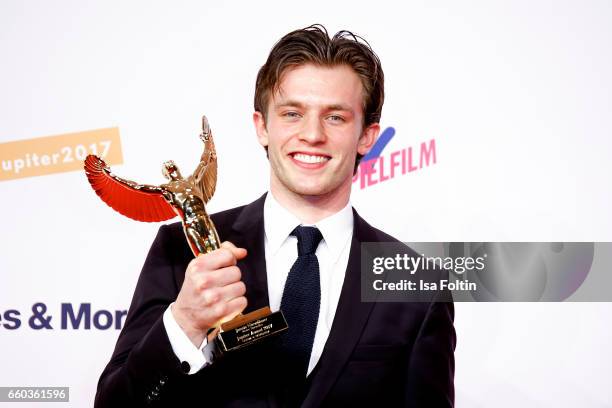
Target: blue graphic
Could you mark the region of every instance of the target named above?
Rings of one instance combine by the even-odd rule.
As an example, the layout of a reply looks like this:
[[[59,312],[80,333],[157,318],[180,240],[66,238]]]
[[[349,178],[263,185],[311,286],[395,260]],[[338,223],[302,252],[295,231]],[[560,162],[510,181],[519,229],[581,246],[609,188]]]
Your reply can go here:
[[[361,161],[367,161],[373,159],[375,159],[379,157],[386,146],[391,140],[395,134],[395,129],[392,127],[387,127],[380,135],[376,142],[372,148],[364,157]]]

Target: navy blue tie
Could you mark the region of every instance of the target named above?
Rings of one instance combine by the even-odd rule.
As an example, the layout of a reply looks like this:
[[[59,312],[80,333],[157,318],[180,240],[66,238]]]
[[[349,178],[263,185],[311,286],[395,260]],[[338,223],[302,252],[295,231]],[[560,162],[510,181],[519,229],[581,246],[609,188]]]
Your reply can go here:
[[[280,307],[287,321],[289,327],[282,339],[283,346],[292,368],[301,378],[305,378],[314,340],[319,314],[321,295],[320,285],[319,264],[315,252],[322,238],[321,232],[315,227],[298,226],[290,233],[298,238],[298,256],[289,273],[285,284]]]

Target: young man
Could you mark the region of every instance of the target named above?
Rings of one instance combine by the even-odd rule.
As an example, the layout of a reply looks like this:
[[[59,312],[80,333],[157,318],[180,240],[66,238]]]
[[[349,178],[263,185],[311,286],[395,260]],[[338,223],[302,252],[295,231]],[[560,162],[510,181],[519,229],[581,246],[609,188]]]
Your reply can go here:
[[[274,47],[257,77],[253,118],[259,142],[267,151],[270,164],[270,191],[251,204],[211,216],[221,237],[226,240],[221,249],[193,259],[179,223],[162,227],[145,262],[124,328],[120,334],[114,353],[99,382],[95,406],[140,405],[176,406],[196,402],[206,406],[342,406],[353,405],[445,407],[454,405],[454,350],[453,305],[432,299],[419,303],[365,303],[360,300],[360,242],[396,241],[369,225],[350,207],[349,199],[354,169],[376,140],[384,97],[383,72],[378,59],[370,47],[349,32],[340,32],[331,39],[320,25],[286,34]],[[218,361],[207,361],[203,353],[207,331],[219,322],[268,305],[285,313],[290,329],[276,340],[266,341]]]

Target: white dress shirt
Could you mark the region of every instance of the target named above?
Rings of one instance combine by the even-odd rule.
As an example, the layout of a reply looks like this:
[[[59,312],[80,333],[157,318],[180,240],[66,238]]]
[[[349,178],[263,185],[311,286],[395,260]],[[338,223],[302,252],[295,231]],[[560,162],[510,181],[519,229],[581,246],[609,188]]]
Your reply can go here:
[[[320,358],[331,329],[343,284],[348,261],[353,230],[353,216],[350,202],[338,212],[314,224],[304,224],[296,216],[280,205],[270,192],[266,196],[264,207],[265,253],[269,303],[273,311],[279,310],[285,283],[290,270],[297,257],[297,237],[289,235],[295,227],[301,225],[318,227],[323,237],[315,253],[318,259],[320,272],[321,300],[318,321],[308,368],[308,375],[313,370]],[[163,316],[163,322],[173,350],[179,360],[188,362],[190,366],[189,375],[196,372],[208,364],[202,350],[206,345],[206,339],[200,347],[195,347],[177,323],[168,307]]]

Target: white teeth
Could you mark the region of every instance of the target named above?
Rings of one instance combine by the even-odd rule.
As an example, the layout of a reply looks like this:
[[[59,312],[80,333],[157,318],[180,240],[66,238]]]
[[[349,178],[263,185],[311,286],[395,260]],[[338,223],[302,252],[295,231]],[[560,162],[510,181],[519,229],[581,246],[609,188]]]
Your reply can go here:
[[[293,158],[299,161],[306,163],[318,163],[323,162],[329,160],[329,158],[322,156],[309,155],[298,153],[293,155]]]

